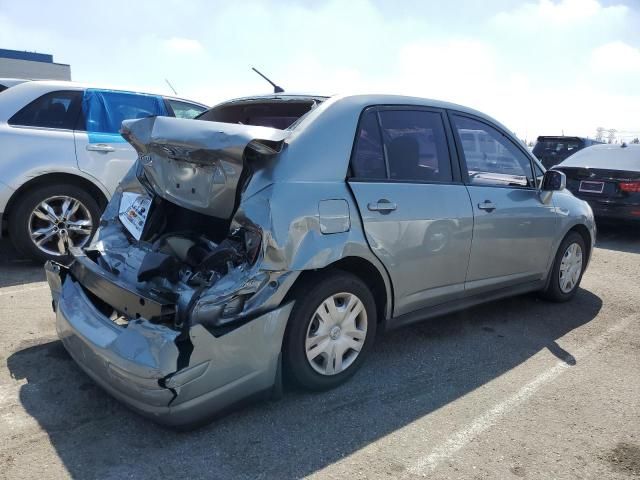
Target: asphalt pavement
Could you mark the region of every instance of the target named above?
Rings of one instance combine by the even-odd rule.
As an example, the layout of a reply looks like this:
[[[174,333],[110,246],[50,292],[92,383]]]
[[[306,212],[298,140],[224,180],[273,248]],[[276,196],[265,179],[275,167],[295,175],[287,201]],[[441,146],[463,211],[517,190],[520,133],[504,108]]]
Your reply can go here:
[[[531,294],[500,301],[392,332],[379,340],[363,369],[348,384],[327,393],[309,393],[288,388],[281,400],[250,404],[198,430],[182,434],[158,426],[133,413],[102,391],[74,364],[56,337],[50,296],[41,266],[19,258],[6,240],[0,241],[0,479],[28,479],[216,478],[225,479],[351,478],[512,479],[640,479],[640,228],[602,228],[592,262],[573,301],[563,304],[548,303]]]

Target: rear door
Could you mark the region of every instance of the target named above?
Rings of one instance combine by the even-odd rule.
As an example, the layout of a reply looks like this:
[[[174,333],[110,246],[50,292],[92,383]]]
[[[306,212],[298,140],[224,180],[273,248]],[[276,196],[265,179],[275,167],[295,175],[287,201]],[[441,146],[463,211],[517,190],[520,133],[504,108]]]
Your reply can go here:
[[[122,121],[129,119],[143,118],[155,115],[164,116],[168,114],[163,98],[159,96],[111,90],[87,89],[82,102],[82,117],[79,125],[75,132],[75,141],[78,164],[79,168],[97,179],[112,193],[137,158],[136,152],[119,133]]]
[[[451,112],[450,116],[459,151],[462,157],[463,177],[466,181],[474,212],[473,238],[465,289],[468,295],[542,279],[545,275],[558,221],[552,201],[546,204],[541,201],[532,160],[518,144],[496,126],[476,117]],[[468,146],[462,136],[472,133],[481,140],[479,151]]]
[[[80,112],[83,92],[79,90],[60,90],[46,93],[30,102],[9,118],[6,125],[0,124],[0,154],[4,162],[2,167],[8,169],[9,175],[1,180],[9,183],[12,188],[18,188],[21,184],[13,184],[14,179],[23,183],[22,173],[27,172],[29,176],[39,175],[43,169],[66,171],[75,169],[76,159],[73,130]],[[21,172],[20,176],[15,174]]]
[[[472,225],[472,210],[467,192],[460,180],[460,174],[449,137],[444,112],[436,109],[388,106],[369,108],[362,113],[352,157],[349,184],[357,201],[368,241],[373,251],[386,267],[392,280],[395,300],[394,317],[462,296],[471,243]]]

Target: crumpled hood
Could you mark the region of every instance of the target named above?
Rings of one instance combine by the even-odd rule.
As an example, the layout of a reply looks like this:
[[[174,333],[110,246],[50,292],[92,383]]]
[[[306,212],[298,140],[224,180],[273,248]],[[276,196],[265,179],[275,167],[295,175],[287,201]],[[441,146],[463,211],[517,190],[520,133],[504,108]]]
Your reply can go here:
[[[271,128],[165,117],[150,117],[138,120],[123,121],[121,132],[124,138],[135,148],[139,155],[138,161],[143,166],[146,178],[155,192],[163,198],[190,210],[227,220],[233,215],[239,201],[238,188],[242,186],[243,172],[247,171],[246,159],[249,153],[255,156],[269,157],[278,154],[290,132]]]

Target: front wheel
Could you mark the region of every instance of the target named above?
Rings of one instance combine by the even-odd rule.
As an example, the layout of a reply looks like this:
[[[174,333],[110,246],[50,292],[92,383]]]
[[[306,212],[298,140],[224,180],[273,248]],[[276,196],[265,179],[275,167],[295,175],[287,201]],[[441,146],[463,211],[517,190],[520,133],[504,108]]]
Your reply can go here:
[[[559,248],[550,274],[551,276],[547,287],[542,293],[543,297],[550,300],[560,302],[566,301],[572,298],[575,294],[580,283],[586,263],[586,248],[584,240],[582,236],[575,232],[570,232],[564,239]]]
[[[345,272],[335,271],[314,278],[295,289],[295,303],[288,325],[284,346],[285,371],[298,385],[311,390],[327,390],[343,383],[354,374],[361,365],[374,340],[377,322],[375,301],[369,289],[364,282],[354,275]]]

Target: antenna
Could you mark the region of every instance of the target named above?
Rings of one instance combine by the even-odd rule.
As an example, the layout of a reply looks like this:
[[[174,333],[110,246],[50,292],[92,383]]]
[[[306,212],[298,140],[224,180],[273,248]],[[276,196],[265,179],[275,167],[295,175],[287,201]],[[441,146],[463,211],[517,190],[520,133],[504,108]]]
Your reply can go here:
[[[274,93],[284,93],[284,89],[276,84],[263,74],[254,67],[251,67],[253,71],[254,71],[274,87]]]
[[[169,81],[169,80],[165,78],[165,81],[167,84],[171,89],[174,93],[174,95],[178,95],[177,91],[175,89]]]

